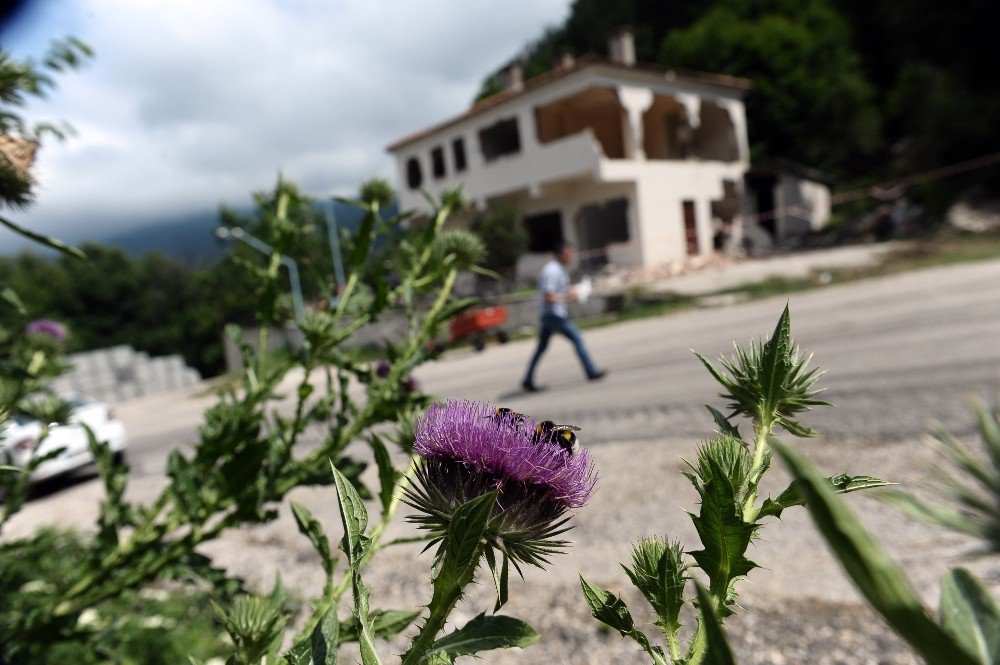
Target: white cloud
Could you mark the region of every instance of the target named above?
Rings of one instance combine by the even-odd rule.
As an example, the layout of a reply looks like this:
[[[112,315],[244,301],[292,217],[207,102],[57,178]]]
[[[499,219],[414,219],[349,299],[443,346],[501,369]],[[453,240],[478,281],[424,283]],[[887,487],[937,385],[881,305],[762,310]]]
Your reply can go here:
[[[59,30],[65,30],[68,10],[75,16],[76,34],[95,48],[96,58],[84,69],[61,77],[50,102],[31,108],[40,117],[69,119],[79,135],[64,143],[50,142],[39,155],[39,203],[15,218],[35,229],[75,240],[170,217],[214,208],[221,202],[244,206],[253,190],[270,187],[279,169],[313,195],[353,192],[361,180],[374,174],[390,176],[393,170],[383,147],[393,140],[463,110],[469,104],[483,75],[514,55],[523,44],[566,16],[569,0],[396,0],[387,3],[370,0],[95,0],[69,2],[59,9]],[[48,19],[42,13],[41,22],[28,28],[42,34]]]

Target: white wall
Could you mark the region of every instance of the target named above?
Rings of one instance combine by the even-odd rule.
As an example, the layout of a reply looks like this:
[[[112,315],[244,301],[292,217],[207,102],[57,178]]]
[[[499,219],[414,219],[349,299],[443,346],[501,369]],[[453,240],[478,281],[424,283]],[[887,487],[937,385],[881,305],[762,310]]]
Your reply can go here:
[[[420,192],[412,190],[406,184],[405,165],[410,157],[416,157],[421,163],[423,178],[421,188],[436,196],[444,189],[460,185],[473,201],[482,204],[486,199],[526,188],[534,194],[544,183],[570,177],[596,175],[601,152],[596,140],[588,131],[543,145],[538,144],[534,109],[593,87],[635,91],[643,88],[656,94],[680,96],[713,102],[727,109],[734,124],[741,156],[747,151],[744,112],[739,90],[723,87],[695,79],[670,78],[645,71],[596,66],[591,66],[568,75],[547,85],[448,125],[396,150],[400,203],[403,208],[427,212],[427,204]],[[478,131],[503,119],[517,117],[521,143],[521,152],[485,162],[479,148]],[[437,180],[432,175],[430,153],[437,145],[445,149],[446,177]],[[451,142],[461,136],[465,143],[467,167],[463,173],[455,173]]]
[[[781,240],[791,237],[800,236],[824,227],[830,218],[830,190],[828,186],[820,182],[804,179],[789,173],[781,173],[775,188],[775,204],[782,211],[778,219],[778,235]]]
[[[633,265],[653,265],[685,258],[687,254],[682,202],[686,200],[694,200],[700,254],[712,253],[711,202],[724,197],[723,180],[741,180],[747,167],[744,163],[662,161],[630,162],[615,160],[603,160],[601,164],[601,178],[610,181],[634,182],[636,189],[636,206],[639,222],[638,237],[642,240],[639,259]]]

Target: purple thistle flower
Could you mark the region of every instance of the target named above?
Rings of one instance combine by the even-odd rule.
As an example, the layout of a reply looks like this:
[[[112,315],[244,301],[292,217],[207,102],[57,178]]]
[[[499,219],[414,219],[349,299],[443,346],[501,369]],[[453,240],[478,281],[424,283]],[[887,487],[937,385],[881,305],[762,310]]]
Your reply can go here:
[[[466,401],[450,401],[444,404],[432,404],[422,420],[417,423],[415,451],[426,459],[449,459],[465,464],[476,472],[497,475],[500,479],[547,488],[551,493],[551,499],[568,508],[582,507],[588,500],[596,483],[596,474],[586,449],[570,456],[557,444],[549,442],[533,443],[532,435],[537,425],[535,420],[512,413],[500,416],[496,414],[497,407],[492,404]]]
[[[40,335],[49,337],[56,341],[61,342],[67,338],[67,330],[64,325],[54,320],[42,318],[34,320],[27,324],[25,331],[27,335]]]
[[[598,478],[587,449],[569,453],[551,439],[535,436],[537,421],[511,412],[499,412],[493,404],[467,401],[449,401],[432,405],[416,424],[414,450],[423,460],[405,500],[421,513],[409,519],[432,533],[432,540],[439,540],[447,530],[450,515],[464,502],[491,491],[497,491],[497,500],[486,531],[487,542],[514,560],[540,566],[546,562],[546,555],[555,553],[568,543],[552,538],[568,530],[566,511],[583,506],[592,494]]]
[[[376,376],[383,379],[389,376],[390,370],[390,366],[388,362],[384,359],[378,361],[375,366],[375,372]]]

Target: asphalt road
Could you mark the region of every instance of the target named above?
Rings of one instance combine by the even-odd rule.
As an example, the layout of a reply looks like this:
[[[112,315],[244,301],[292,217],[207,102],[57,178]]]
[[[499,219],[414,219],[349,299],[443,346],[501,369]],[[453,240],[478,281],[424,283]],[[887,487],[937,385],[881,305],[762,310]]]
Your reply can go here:
[[[925,431],[931,418],[960,433],[972,431],[966,403],[972,393],[985,397],[1000,394],[1000,261],[927,270],[821,289],[789,297],[793,337],[825,372],[818,385],[826,390],[824,397],[836,406],[805,415],[803,419],[830,438],[848,438],[883,442],[911,438]],[[694,350],[713,360],[732,351],[732,344],[770,335],[786,299],[771,299],[636,321],[585,331],[585,339],[596,362],[611,373],[601,382],[587,382],[568,342],[555,337],[540,365],[536,382],[547,390],[529,395],[518,388],[535,342],[527,341],[491,346],[481,353],[460,350],[416,372],[426,391],[440,396],[494,401],[533,415],[580,425],[590,446],[606,441],[704,436],[709,422],[704,403],[723,408],[713,380],[693,355]],[[157,471],[171,445],[193,441],[201,412],[213,399],[176,393],[149,397],[118,407],[129,429],[133,462],[142,476]]]
[[[928,417],[968,432],[967,393],[1000,393],[1000,261],[911,273],[791,295],[792,335],[804,352],[814,353],[813,362],[827,372],[818,383],[836,408],[820,410],[803,418],[829,437],[897,440],[925,430]],[[484,353],[453,358],[421,369],[420,376],[429,391],[443,396],[495,400],[536,416],[547,416],[584,427],[588,442],[641,438],[697,436],[705,434],[706,402],[722,408],[714,382],[692,353],[693,349],[712,360],[732,350],[733,339],[741,343],[770,335],[785,303],[784,297],[716,309],[691,311],[663,318],[648,319],[587,331],[584,336],[596,362],[611,372],[603,382],[587,383],[568,343],[556,338],[542,362],[536,382],[549,387],[545,392],[529,395],[517,391],[533,342],[488,348]]]

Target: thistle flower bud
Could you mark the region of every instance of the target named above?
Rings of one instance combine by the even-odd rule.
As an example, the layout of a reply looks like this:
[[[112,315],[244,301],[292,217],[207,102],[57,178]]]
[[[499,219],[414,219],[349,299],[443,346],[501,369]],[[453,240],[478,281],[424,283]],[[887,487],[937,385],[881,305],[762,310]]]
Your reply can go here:
[[[432,543],[440,540],[445,534],[454,511],[465,502],[492,491],[497,491],[497,499],[486,530],[487,545],[507,555],[515,565],[520,562],[542,567],[550,556],[569,543],[555,538],[570,529],[568,510],[581,507],[587,502],[595,487],[597,475],[587,450],[568,451],[550,438],[535,436],[537,424],[533,419],[480,402],[449,401],[432,405],[416,424],[414,451],[423,459],[404,500],[419,512],[407,518],[432,534]]]
[[[46,336],[57,342],[65,341],[67,337],[67,328],[62,324],[52,319],[35,319],[26,325],[25,334],[31,335]]]

